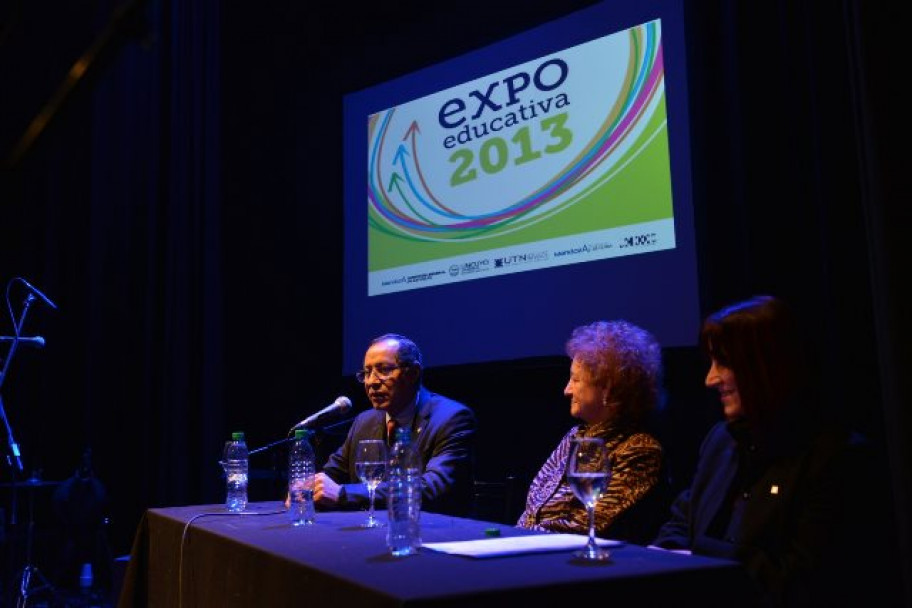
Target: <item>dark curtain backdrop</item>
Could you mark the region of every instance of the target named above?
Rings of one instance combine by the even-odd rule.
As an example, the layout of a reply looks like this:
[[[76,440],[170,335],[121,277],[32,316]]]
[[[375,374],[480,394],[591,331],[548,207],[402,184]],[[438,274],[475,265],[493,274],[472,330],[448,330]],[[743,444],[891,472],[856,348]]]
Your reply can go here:
[[[5,156],[0,204],[0,282],[23,276],[56,301],[56,312],[35,302],[29,310],[24,333],[45,335],[45,349],[18,349],[2,388],[3,404],[28,468],[58,481],[71,475],[87,447],[111,497],[109,535],[115,555],[128,552],[139,516],[147,507],[222,501],[223,489],[217,460],[225,437],[244,429],[253,448],[282,438],[293,423],[344,394],[366,407],[361,387],[340,374],[342,232],[341,95],[463,53],[592,3],[579,1],[537,7],[525,2],[463,2],[458,8],[407,0],[366,7],[270,2],[250,4],[153,0],[137,3],[13,2],[0,18],[0,150]],[[798,305],[818,346],[822,393],[832,408],[875,441],[883,496],[875,478],[858,484],[880,502],[888,539],[884,548],[897,572],[912,572],[909,423],[909,320],[899,294],[907,276],[901,248],[910,213],[901,192],[909,167],[896,54],[902,47],[904,15],[879,3],[787,1],[760,3],[704,0],[686,3],[694,187],[703,312],[757,292],[778,293]],[[473,405],[481,421],[481,475],[530,477],[572,422],[563,394],[568,361],[537,359],[428,369],[427,385]],[[719,414],[717,404],[701,387],[706,368],[699,354],[689,349],[667,349],[665,437],[676,484],[686,484],[702,435]],[[277,485],[253,481],[252,500],[278,499]],[[49,120],[33,139],[25,136],[29,122],[44,109]],[[66,86],[67,69],[81,56],[89,69]],[[256,455],[253,467],[269,471],[276,451]],[[15,315],[26,293],[14,282],[9,289]],[[911,604],[910,581],[896,578],[898,592]],[[327,452],[339,438],[327,434],[318,447]],[[13,330],[5,312],[0,317],[0,335]]]

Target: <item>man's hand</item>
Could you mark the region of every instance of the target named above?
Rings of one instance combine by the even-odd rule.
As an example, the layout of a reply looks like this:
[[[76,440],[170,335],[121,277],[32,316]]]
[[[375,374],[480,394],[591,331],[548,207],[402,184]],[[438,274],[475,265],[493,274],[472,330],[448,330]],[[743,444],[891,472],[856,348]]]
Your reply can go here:
[[[314,498],[315,504],[326,507],[335,505],[338,503],[341,487],[340,485],[336,483],[330,478],[321,472],[315,475],[314,484]]]

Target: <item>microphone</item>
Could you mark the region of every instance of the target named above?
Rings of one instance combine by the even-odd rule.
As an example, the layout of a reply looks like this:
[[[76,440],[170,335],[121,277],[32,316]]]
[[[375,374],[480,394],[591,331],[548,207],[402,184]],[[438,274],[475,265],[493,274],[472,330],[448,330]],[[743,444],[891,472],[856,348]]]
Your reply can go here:
[[[312,426],[318,422],[344,414],[351,409],[352,404],[349,398],[345,396],[339,396],[334,402],[296,424],[292,427],[291,431]]]
[[[57,309],[57,306],[44,294],[38,289],[32,285],[27,281],[21,277],[18,277],[18,280],[22,282],[27,289],[33,294],[37,296],[53,309]]]
[[[41,336],[35,336],[31,337],[18,337],[18,343],[34,346],[38,348],[43,348],[45,345],[45,339]],[[17,338],[10,336],[0,336],[0,343],[7,342],[13,342]]]

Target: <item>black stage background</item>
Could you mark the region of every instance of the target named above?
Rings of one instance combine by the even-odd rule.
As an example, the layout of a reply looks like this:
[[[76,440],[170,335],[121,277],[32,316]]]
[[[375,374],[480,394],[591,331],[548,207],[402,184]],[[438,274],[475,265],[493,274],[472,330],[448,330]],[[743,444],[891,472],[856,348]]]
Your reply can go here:
[[[1,393],[28,472],[39,468],[46,480],[63,481],[73,474],[89,447],[95,475],[107,488],[108,537],[113,555],[128,553],[139,517],[146,507],[220,502],[224,493],[217,458],[229,432],[244,429],[253,448],[282,438],[290,425],[345,394],[361,409],[368,403],[353,378],[341,376],[342,168],[341,95],[474,49],[592,3],[467,2],[453,5],[405,0],[355,7],[341,3],[74,2],[10,1],[0,13],[0,150],[5,156],[0,194],[0,282],[23,276],[57,303],[56,312],[37,302],[30,309],[24,333],[45,335],[47,347],[18,349]],[[881,511],[890,531],[887,552],[899,571],[912,571],[908,391],[909,319],[898,292],[907,278],[901,248],[909,221],[908,198],[899,198],[910,164],[898,152],[909,142],[896,60],[906,19],[878,3],[787,1],[744,3],[706,1],[686,3],[695,201],[703,312],[754,293],[771,292],[791,299],[809,318],[827,380],[819,387],[828,402],[876,441],[892,491]],[[481,422],[480,470],[485,479],[511,474],[527,481],[572,422],[563,392],[568,361],[537,359],[443,368],[428,360],[427,385],[473,406]],[[704,361],[690,348],[666,351],[668,402],[664,423],[676,483],[685,483],[703,434],[718,415],[717,404],[703,389]],[[40,568],[56,573],[52,547],[57,532],[51,488],[35,492]],[[254,483],[252,500],[276,499],[271,484]],[[82,56],[88,71],[66,83],[67,69]],[[26,128],[43,111],[48,119],[31,139]],[[17,312],[26,293],[14,282],[10,301]],[[11,320],[0,314],[0,335],[12,333]],[[9,482],[13,471],[3,464],[0,480]],[[9,492],[0,495],[9,522]],[[7,573],[19,558],[13,543]],[[268,455],[253,465],[269,469]]]

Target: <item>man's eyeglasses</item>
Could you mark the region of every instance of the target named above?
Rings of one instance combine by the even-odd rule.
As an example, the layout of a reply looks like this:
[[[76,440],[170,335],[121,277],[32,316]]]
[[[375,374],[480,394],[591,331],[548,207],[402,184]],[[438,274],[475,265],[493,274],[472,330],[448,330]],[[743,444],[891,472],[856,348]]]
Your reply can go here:
[[[380,381],[384,381],[391,377],[392,373],[397,369],[401,369],[403,367],[399,365],[378,365],[375,367],[367,367],[356,372],[355,375],[356,380],[360,383],[364,383],[370,378],[373,373]]]

